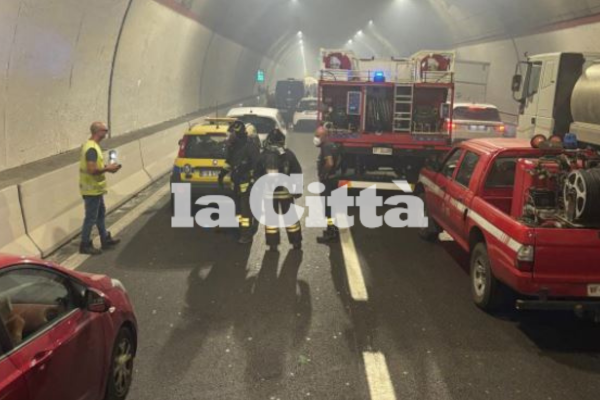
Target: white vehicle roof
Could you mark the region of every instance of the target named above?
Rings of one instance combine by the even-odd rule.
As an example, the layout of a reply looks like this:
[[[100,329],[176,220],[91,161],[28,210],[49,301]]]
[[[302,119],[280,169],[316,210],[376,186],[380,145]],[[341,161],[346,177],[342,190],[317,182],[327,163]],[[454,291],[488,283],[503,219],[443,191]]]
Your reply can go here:
[[[241,107],[239,108],[234,108],[230,110],[227,114],[228,117],[242,116],[252,114],[264,117],[269,117],[277,120],[279,113],[278,109],[262,107]]]
[[[305,97],[300,100],[301,101],[316,101],[319,100],[315,97]]]
[[[463,107],[468,107],[487,108],[492,108],[497,109],[497,106],[491,104],[479,103],[454,103],[454,108]]]

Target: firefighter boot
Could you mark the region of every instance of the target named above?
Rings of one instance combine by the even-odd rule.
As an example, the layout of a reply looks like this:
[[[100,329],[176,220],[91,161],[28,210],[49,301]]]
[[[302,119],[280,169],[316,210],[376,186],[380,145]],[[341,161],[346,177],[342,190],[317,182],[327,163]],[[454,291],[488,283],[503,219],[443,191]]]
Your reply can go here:
[[[320,244],[328,244],[335,243],[339,242],[339,232],[338,228],[334,226],[330,226],[323,234],[322,236],[317,238],[317,242]]]
[[[253,238],[252,231],[249,229],[243,229],[240,234],[240,239],[239,237],[238,243],[243,245],[250,244],[253,242]]]

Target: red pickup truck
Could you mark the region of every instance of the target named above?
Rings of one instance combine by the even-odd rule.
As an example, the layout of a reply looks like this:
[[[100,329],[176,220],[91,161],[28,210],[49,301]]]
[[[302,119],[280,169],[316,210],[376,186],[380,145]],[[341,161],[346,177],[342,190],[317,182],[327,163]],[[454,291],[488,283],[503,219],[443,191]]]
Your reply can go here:
[[[480,139],[464,142],[454,148],[440,165],[423,169],[416,190],[425,203],[425,214],[430,224],[419,233],[425,239],[434,240],[443,229],[463,248],[470,253],[470,270],[473,298],[476,305],[488,312],[505,305],[512,291],[518,294],[517,309],[567,309],[600,321],[600,161],[596,152],[580,150],[566,150],[559,147],[535,148],[527,141],[514,139]]]

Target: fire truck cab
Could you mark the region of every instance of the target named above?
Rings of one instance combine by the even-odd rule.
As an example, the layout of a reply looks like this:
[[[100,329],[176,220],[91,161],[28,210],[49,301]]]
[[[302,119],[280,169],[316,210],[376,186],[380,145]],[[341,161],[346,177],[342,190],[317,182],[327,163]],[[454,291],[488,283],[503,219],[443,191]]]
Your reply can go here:
[[[322,67],[319,83],[319,123],[329,128],[332,141],[337,144],[341,157],[341,174],[343,182],[351,187],[367,187],[372,182],[388,182],[394,179],[405,179],[412,183],[416,182],[419,172],[428,158],[434,158],[450,150],[452,133],[452,113],[454,98],[454,53],[446,51],[421,51],[408,58],[400,59],[359,59],[349,50],[321,50]]]

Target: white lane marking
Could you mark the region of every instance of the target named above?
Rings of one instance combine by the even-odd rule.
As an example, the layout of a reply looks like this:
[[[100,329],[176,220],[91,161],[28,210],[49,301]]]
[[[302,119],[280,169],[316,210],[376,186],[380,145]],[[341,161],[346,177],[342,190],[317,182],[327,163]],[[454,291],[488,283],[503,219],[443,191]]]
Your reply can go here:
[[[154,206],[166,195],[170,192],[170,184],[168,181],[164,186],[160,187],[156,192],[142,202],[107,229],[114,235],[116,235],[124,230],[133,222],[138,219],[141,215]],[[64,267],[73,270],[81,266],[90,256],[82,254],[76,253],[69,257],[66,261],[59,263]],[[94,247],[101,247],[100,238],[96,237],[94,241]]]
[[[344,229],[340,229],[340,239],[349,287],[350,293],[354,301],[368,302],[368,294],[362,270],[354,242],[350,229],[346,228]],[[348,226],[346,215],[336,215],[336,219],[341,226]]]
[[[395,391],[390,376],[385,356],[379,352],[363,352],[363,357],[370,394],[370,400],[396,400]]]

